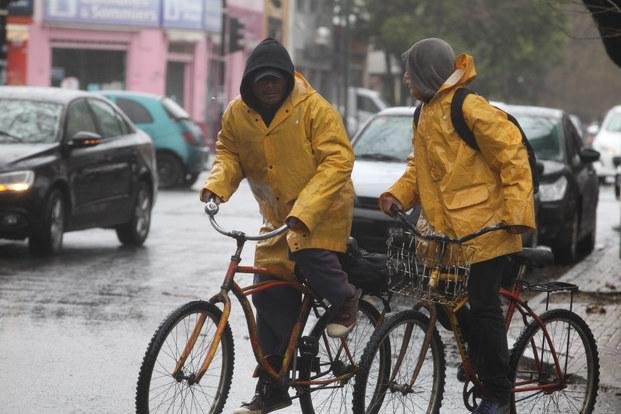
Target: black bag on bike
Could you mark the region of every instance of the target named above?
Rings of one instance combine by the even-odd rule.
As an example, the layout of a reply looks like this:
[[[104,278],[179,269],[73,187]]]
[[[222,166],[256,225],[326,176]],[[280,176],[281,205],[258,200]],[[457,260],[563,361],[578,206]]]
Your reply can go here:
[[[346,253],[340,256],[343,269],[348,275],[349,282],[362,290],[364,294],[369,294],[378,296],[387,291],[389,278],[386,263],[387,258],[385,254],[368,252],[358,247],[355,239],[350,239]]]

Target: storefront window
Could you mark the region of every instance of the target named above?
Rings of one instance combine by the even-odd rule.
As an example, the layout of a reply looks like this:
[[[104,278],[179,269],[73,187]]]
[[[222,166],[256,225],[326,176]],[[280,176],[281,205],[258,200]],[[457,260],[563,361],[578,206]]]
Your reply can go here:
[[[52,77],[51,82],[52,86],[66,86],[71,87],[70,83],[75,83],[78,89],[87,90],[124,89],[126,68],[126,52],[107,50],[52,48]],[[73,78],[78,82],[69,82],[65,80]]]

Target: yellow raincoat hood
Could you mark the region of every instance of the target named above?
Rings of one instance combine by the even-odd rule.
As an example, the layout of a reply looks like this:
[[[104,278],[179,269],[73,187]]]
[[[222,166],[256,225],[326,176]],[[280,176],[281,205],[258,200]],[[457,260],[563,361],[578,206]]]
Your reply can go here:
[[[354,198],[353,185],[350,178],[354,158],[350,143],[338,112],[314,90],[302,75],[296,72],[293,90],[280,107],[268,127],[257,112],[246,104],[240,97],[230,103],[222,118],[222,128],[218,135],[215,161],[204,187],[225,200],[229,199],[243,178],[247,179],[263,218],[262,233],[282,225],[288,216],[294,216],[303,221],[309,230],[309,234],[290,233],[257,244],[255,259],[256,264],[270,267],[277,275],[288,277],[292,274],[293,264],[288,258],[288,250],[295,251],[308,248],[318,248],[344,252],[350,232]]]
[[[521,142],[521,133],[507,118],[505,113],[490,105],[483,97],[471,94],[466,97],[463,106],[465,122],[475,135],[480,151],[473,150],[457,134],[451,122],[450,109],[455,90],[473,80],[477,74],[471,56],[463,54],[456,58],[454,71],[427,104],[423,105],[413,141],[414,152],[409,157],[405,172],[384,194],[392,194],[407,210],[419,202],[425,216],[437,232],[454,237],[461,237],[485,227],[502,222],[512,225],[521,225],[535,228],[533,193],[531,174],[525,147]],[[521,236],[498,230],[467,242],[477,250],[473,262],[488,260],[498,256],[521,250]]]

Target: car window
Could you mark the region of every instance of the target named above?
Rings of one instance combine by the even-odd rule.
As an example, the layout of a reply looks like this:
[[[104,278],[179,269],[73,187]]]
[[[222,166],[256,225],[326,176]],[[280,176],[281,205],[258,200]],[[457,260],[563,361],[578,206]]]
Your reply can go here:
[[[357,159],[367,159],[387,161],[405,162],[408,156],[412,151],[412,116],[390,115],[384,115],[373,118],[361,133],[356,139],[353,148]]]
[[[49,143],[57,140],[61,114],[63,106],[60,104],[49,102],[11,98],[12,99],[0,99],[0,144],[11,142],[40,143]]]
[[[615,113],[611,114],[610,119],[607,123],[605,127],[606,132],[607,131],[614,132],[621,132],[621,113]]]
[[[138,102],[131,99],[123,98],[117,98],[115,102],[123,111],[132,122],[136,124],[146,124],[154,122],[153,118],[148,110],[145,106]]]
[[[565,152],[562,137],[563,126],[560,118],[547,117],[539,115],[524,115],[514,114],[535,152],[537,158],[547,160],[564,161],[564,156]]]
[[[69,107],[67,112],[66,127],[65,135],[67,139],[71,139],[79,132],[85,131],[83,132],[99,133],[94,122],[91,111],[85,99],[80,99],[80,100],[73,102]]]
[[[100,100],[94,99],[90,99],[89,102],[101,130],[102,138],[109,138],[123,135],[127,133],[126,127],[119,116],[110,105]]]
[[[378,112],[380,109],[372,99],[366,96],[364,96],[358,95],[357,100],[357,109],[363,111],[374,113]]]

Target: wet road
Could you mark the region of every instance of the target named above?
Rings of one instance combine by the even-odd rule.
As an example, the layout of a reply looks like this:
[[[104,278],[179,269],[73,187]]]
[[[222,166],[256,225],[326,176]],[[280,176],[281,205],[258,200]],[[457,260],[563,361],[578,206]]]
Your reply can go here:
[[[20,242],[0,241],[0,405],[2,413],[129,413],[133,411],[135,385],[141,359],[152,334],[163,318],[176,307],[192,299],[207,299],[217,290],[235,243],[212,230],[194,191],[169,191],[160,193],[154,210],[152,229],[145,247],[138,249],[121,249],[113,230],[92,230],[66,234],[64,251],[55,258],[37,260],[29,255],[26,243]],[[248,375],[254,365],[241,309],[234,304],[231,322],[235,340],[236,354],[234,381],[225,412],[250,397],[254,386]],[[246,186],[242,186],[230,202],[223,206],[220,216],[222,226],[254,233],[260,222],[254,202]],[[618,233],[611,228],[619,224],[619,206],[609,187],[602,190],[598,223],[598,250],[618,255]],[[463,412],[455,393],[447,392],[443,412]],[[454,356],[449,356],[448,382],[454,381]],[[249,245],[243,257],[245,264],[251,263],[253,248]],[[299,412],[297,403],[283,413]],[[554,269],[562,275],[569,267]],[[457,390],[458,384],[447,385]]]

